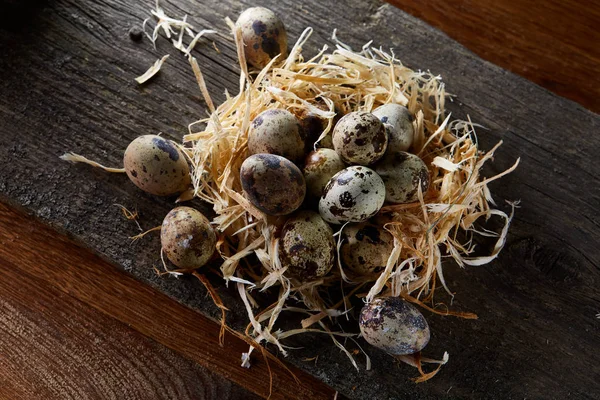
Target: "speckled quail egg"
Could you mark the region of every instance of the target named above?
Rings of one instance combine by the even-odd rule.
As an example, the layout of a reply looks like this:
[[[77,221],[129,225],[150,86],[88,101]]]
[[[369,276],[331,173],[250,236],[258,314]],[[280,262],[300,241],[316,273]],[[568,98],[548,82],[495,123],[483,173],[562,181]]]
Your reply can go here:
[[[323,190],[333,175],[340,171],[346,167],[339,156],[334,150],[325,148],[320,148],[308,154],[306,158],[303,173],[306,181],[307,189],[307,194],[312,197],[317,199],[321,197]]]
[[[326,127],[327,125],[327,120],[310,113],[306,114],[299,119],[304,135],[305,143],[305,152],[310,152],[314,147],[315,142],[316,142]]]
[[[424,317],[415,306],[397,297],[375,298],[371,303],[364,306],[360,313],[359,324],[362,335],[368,343],[393,355],[409,355],[420,351],[428,344],[430,337],[430,332],[428,324]]]
[[[351,166],[335,174],[327,184],[319,201],[319,212],[325,221],[336,224],[347,222],[362,222],[372,217],[379,211],[383,204],[385,199],[385,187],[381,178],[372,169],[361,166]]]
[[[307,153],[316,147],[321,148],[328,148],[333,149],[331,131],[322,139],[318,142],[316,142],[328,125],[328,120],[317,116],[309,112],[304,116],[302,117],[300,121],[305,133],[306,149]],[[334,108],[335,115],[332,121],[332,126],[335,126],[344,114],[337,105]],[[318,102],[316,105],[325,111],[329,111],[329,107],[323,102]]]
[[[380,106],[371,113],[381,120],[382,123],[391,125],[393,129],[389,129],[388,133],[389,134],[387,152],[407,151],[411,147],[414,138],[413,117],[407,108],[398,104],[391,103]]]
[[[388,137],[388,146],[386,149],[386,153],[387,153],[391,152],[390,147],[390,142],[396,133],[395,129],[391,124],[385,123],[383,125],[385,130]]]
[[[374,168],[383,180],[386,190],[386,196],[385,200],[391,203],[406,203],[418,201],[418,195],[419,181],[421,184],[421,189],[424,195],[429,187],[430,179],[427,167],[423,161],[416,155],[401,151],[388,153]]]
[[[332,136],[333,147],[345,163],[351,164],[368,165],[372,164],[381,158],[386,151],[388,139],[386,130],[380,120],[371,113],[360,111],[355,111],[347,114],[338,121],[334,128]]]
[[[216,235],[208,219],[200,212],[194,208],[186,207],[177,207],[170,211],[164,219],[161,228],[161,242],[162,250],[173,264],[182,269],[195,269],[201,267],[206,264],[213,254],[215,250],[216,240]]]
[[[241,29],[242,40],[244,44],[244,51],[247,62],[257,68],[262,69],[275,57],[281,53],[280,60],[287,58],[287,36],[285,28],[281,20],[271,10],[261,7],[254,7],[246,10],[239,16],[235,25]]]
[[[392,235],[383,228],[367,222],[356,224],[350,224],[346,226],[342,232],[340,252],[340,257],[343,265],[355,273],[362,275],[372,273],[379,269],[384,268],[393,249],[394,245],[394,240]]]
[[[301,211],[288,220],[283,226],[279,246],[279,255],[283,267],[287,267],[290,274],[303,282],[313,280],[326,275],[333,268],[335,250],[336,246],[333,237],[333,232],[329,225],[316,213],[312,211]]]
[[[293,114],[286,110],[282,109],[270,109],[261,113],[252,121],[248,135],[248,148],[251,154],[255,154],[266,153],[279,155],[292,161],[297,162],[301,160],[305,154],[304,150],[305,144],[303,137],[303,131],[298,120]]]
[[[156,135],[144,135],[137,138],[130,143],[124,153],[124,168],[131,181],[141,189],[149,193],[162,196],[175,194],[186,190],[191,184],[190,170],[185,157],[178,147],[169,140]]]
[[[270,215],[286,215],[296,210],[303,202],[306,192],[306,184],[301,171],[295,164],[283,157],[271,154],[257,154],[249,157],[243,162],[240,171],[240,177],[243,189],[251,203],[260,210]]]

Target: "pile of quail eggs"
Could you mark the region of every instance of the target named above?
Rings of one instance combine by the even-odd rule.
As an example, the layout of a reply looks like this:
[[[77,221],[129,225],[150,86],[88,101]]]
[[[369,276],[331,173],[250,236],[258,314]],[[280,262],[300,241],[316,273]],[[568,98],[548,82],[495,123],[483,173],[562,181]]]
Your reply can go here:
[[[340,256],[343,265],[355,274],[370,274],[383,267],[393,247],[393,238],[382,226],[371,221],[385,203],[392,204],[416,202],[419,188],[425,193],[430,185],[428,168],[420,158],[408,152],[413,138],[411,115],[405,107],[395,104],[386,104],[369,113],[362,111],[350,112],[339,119],[331,135],[331,148],[321,147],[305,155],[305,147],[314,148],[315,143],[306,144],[307,136],[301,119],[285,109],[268,109],[254,118],[248,131],[248,155],[240,168],[240,179],[245,197],[258,209],[270,216],[290,216],[281,233],[280,255],[283,265],[295,279],[305,282],[325,276],[334,265],[335,245],[332,232],[348,222],[342,233]],[[172,195],[186,190],[190,184],[190,170],[184,154],[173,142],[159,136],[145,135],[134,140],[125,151],[124,167],[131,181],[144,191],[157,195]],[[197,246],[193,246],[196,235],[201,234],[214,245],[215,239],[209,222],[201,213],[185,211],[185,207],[178,207],[165,218],[163,233],[163,249],[170,261],[180,268],[198,268],[208,261],[209,257],[188,257],[185,252],[198,252]],[[194,263],[181,261],[194,258]]]
[[[323,277],[332,269],[337,255],[333,232],[345,224],[341,234],[340,263],[353,275],[373,274],[384,268],[393,249],[393,236],[374,220],[384,203],[398,204],[418,201],[419,188],[423,194],[429,189],[430,178],[428,168],[419,157],[409,152],[414,140],[413,116],[405,106],[391,103],[380,106],[371,112],[357,111],[335,115],[333,132],[319,142],[315,142],[322,134],[326,122],[311,114],[297,115],[283,109],[269,109],[254,117],[248,132],[248,156],[241,166],[240,179],[245,196],[257,208],[269,216],[289,216],[279,234],[279,258],[289,277],[303,283]],[[423,315],[412,305],[398,298],[377,298],[362,309],[359,321],[361,332],[367,342],[394,355],[406,355],[420,351],[429,341],[429,327]],[[286,55],[286,37],[283,25],[272,11],[259,7],[246,10],[238,20],[248,62],[255,67],[262,68],[277,54]]]
[[[412,117],[407,108],[397,104],[386,104],[369,113],[364,111],[349,112],[337,121],[331,135],[331,148],[319,147],[324,141],[307,145],[308,136],[303,128],[306,124],[289,111],[281,109],[268,109],[254,118],[248,132],[248,156],[241,166],[240,179],[245,195],[254,206],[266,214],[274,216],[291,215],[283,228],[280,244],[280,253],[282,264],[292,276],[304,282],[325,276],[334,265],[334,250],[333,231],[347,223],[342,232],[343,238],[339,256],[345,267],[357,274],[373,273],[384,266],[393,247],[393,237],[379,225],[369,222],[385,204],[409,203],[417,201],[419,188],[425,193],[429,185],[429,173],[427,167],[419,157],[406,151],[411,147],[413,139]],[[317,145],[317,149],[306,154],[303,149]]]
[[[428,190],[430,179],[427,166],[419,157],[408,152],[412,145],[414,133],[411,115],[407,108],[397,104],[386,104],[377,108],[371,113],[363,111],[350,112],[338,119],[329,138],[315,144],[314,139],[322,133],[325,121],[318,123],[322,130],[316,132],[307,132],[306,126],[315,127],[315,117],[311,115],[299,117],[284,109],[268,109],[254,118],[248,132],[248,156],[241,165],[240,178],[245,197],[257,208],[270,216],[289,216],[280,231],[279,242],[279,257],[287,275],[302,284],[326,276],[334,265],[336,257],[334,234],[344,224],[339,252],[340,262],[352,275],[371,275],[385,267],[394,245],[393,236],[373,220],[384,204],[398,204],[418,201],[419,187],[423,194]],[[369,343],[394,355],[407,355],[420,351],[429,341],[429,328],[424,316],[413,306],[397,297],[377,298],[364,307],[360,315],[359,324],[363,336]],[[306,147],[316,149],[305,154]]]
[[[298,117],[284,109],[268,109],[254,118],[248,132],[248,156],[241,165],[240,178],[245,196],[257,208],[270,216],[289,216],[280,232],[279,243],[279,256],[288,276],[302,284],[326,276],[334,265],[336,256],[334,233],[343,223],[339,261],[350,274],[359,275],[373,274],[385,267],[394,245],[393,236],[373,219],[384,204],[408,203],[418,201],[419,187],[423,194],[428,190],[430,180],[427,166],[419,157],[408,152],[412,145],[414,133],[411,115],[407,108],[397,104],[387,104],[377,108],[371,113],[363,111],[350,112],[338,119],[332,131],[331,138],[317,143],[309,142],[315,135],[305,131],[304,126],[314,126],[314,116]],[[359,324],[363,337],[370,343],[394,355],[406,355],[420,351],[429,341],[429,328],[424,316],[413,306],[397,297],[377,298],[364,307],[360,315]],[[305,154],[306,147],[317,149]],[[324,143],[331,143],[330,147],[319,147]],[[309,124],[305,118],[313,119]]]

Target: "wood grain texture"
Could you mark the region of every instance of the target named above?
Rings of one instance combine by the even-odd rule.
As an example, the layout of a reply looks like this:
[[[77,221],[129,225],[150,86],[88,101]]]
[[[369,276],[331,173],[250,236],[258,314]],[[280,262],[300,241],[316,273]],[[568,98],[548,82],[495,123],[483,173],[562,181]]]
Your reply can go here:
[[[600,30],[600,1],[522,0],[435,0],[429,1],[389,0],[390,3],[440,29],[484,59],[518,74],[560,95],[576,101],[594,112],[600,112]]]
[[[261,3],[278,11],[286,25],[292,42],[308,24],[316,31],[303,50],[312,55],[329,37],[333,27],[339,27],[338,36],[356,48],[372,38],[377,46],[392,47],[405,65],[442,75],[454,102],[446,104],[455,118],[469,117],[488,128],[479,130],[480,147],[487,150],[500,139],[505,142],[486,175],[507,169],[519,155],[523,161],[516,172],[491,186],[496,201],[506,211],[505,199],[521,199],[505,251],[490,267],[461,269],[448,263],[445,278],[456,294],[452,307],[479,314],[478,321],[464,321],[427,314],[433,337],[426,354],[436,358],[449,351],[451,362],[429,384],[413,385],[408,379],[415,371],[368,347],[374,370],[356,372],[338,349],[321,337],[309,336],[288,342],[303,349],[292,351],[288,360],[351,397],[363,399],[385,398],[595,398],[599,391],[598,358],[600,298],[597,288],[600,277],[599,227],[600,181],[594,170],[595,149],[600,148],[598,116],[523,79],[482,60],[440,32],[393,7],[376,1],[323,3],[267,0]],[[186,132],[186,125],[206,112],[188,64],[175,53],[150,85],[139,87],[132,80],[162,55],[173,50],[162,41],[155,52],[145,40],[138,44],[127,40],[127,29],[147,16],[147,5],[116,0],[82,1],[56,0],[26,14],[26,24],[0,25],[0,68],[8,78],[0,81],[0,195],[70,235],[135,276],[186,305],[215,318],[219,313],[206,299],[206,293],[195,280],[158,278],[151,267],[159,264],[159,240],[153,235],[130,245],[126,238],[138,232],[135,225],[123,219],[115,203],[138,209],[144,229],[158,225],[172,205],[172,199],[157,198],[140,192],[123,177],[57,161],[58,155],[70,150],[118,167],[124,147],[139,134],[161,132],[176,140]],[[197,27],[217,28],[218,55],[207,41],[196,51],[214,101],[222,101],[224,87],[234,94],[238,83],[234,48],[222,20],[225,15],[234,17],[251,2],[176,0],[165,7],[177,15],[187,14]],[[127,323],[168,347],[169,335],[194,333],[184,307],[175,316],[159,307],[133,308],[140,294],[126,298]],[[93,303],[97,295],[128,293],[124,286],[105,286],[107,270],[94,277],[94,269],[70,272],[54,269],[40,271],[64,291],[75,291],[73,281],[86,283],[82,301]],[[179,350],[198,362],[213,363],[226,375],[226,365],[237,365],[238,357],[184,344]],[[233,290],[220,287],[220,294],[231,311],[229,322],[239,330],[247,320]],[[124,304],[115,300],[101,310],[109,314]],[[307,363],[302,359],[319,355],[318,363]]]
[[[0,387],[10,384],[9,393],[21,393],[39,398],[216,399],[241,398],[259,398],[241,389],[239,385],[265,398],[269,392],[269,376],[266,364],[260,356],[254,358],[252,369],[240,367],[240,354],[248,349],[246,344],[231,335],[226,336],[226,347],[220,347],[218,342],[219,326],[213,321],[181,305],[155,290],[147,287],[40,223],[0,202],[0,343]],[[306,374],[291,368],[303,384],[297,385],[289,373],[271,362],[274,373],[274,399],[332,399],[335,391]],[[238,384],[231,384],[224,377]]]
[[[256,400],[260,398],[209,370],[144,336],[119,321],[100,312],[64,292],[51,287],[47,281],[35,275],[39,268],[52,268],[53,265],[34,263],[26,257],[17,260],[18,266],[0,256],[0,398],[13,400],[92,399],[163,399],[232,400],[245,399]],[[58,255],[53,264],[61,266],[61,259],[68,256],[60,240],[53,239],[50,232],[42,229],[48,236],[41,246],[27,232],[35,224],[21,214],[2,207],[0,221],[1,244],[5,252],[17,251],[14,240],[31,249],[34,255],[51,249]],[[5,230],[17,221],[25,223],[10,233]]]

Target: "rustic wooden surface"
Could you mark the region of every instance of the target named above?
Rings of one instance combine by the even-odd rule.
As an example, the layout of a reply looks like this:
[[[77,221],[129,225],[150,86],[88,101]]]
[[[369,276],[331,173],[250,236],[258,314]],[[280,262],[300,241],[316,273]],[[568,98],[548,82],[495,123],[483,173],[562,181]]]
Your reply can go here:
[[[219,327],[215,322],[139,282],[50,228],[0,202],[0,338],[0,398],[47,399],[90,398],[165,399],[255,399],[267,397],[269,392],[269,375],[266,363],[259,356],[250,370],[240,366],[240,354],[248,349],[245,343],[229,334],[225,338],[226,348],[220,347],[218,341]],[[272,362],[274,374],[274,399],[333,399],[334,391],[306,373],[292,368],[302,385],[296,384],[290,374]]]
[[[338,35],[355,47],[372,38],[377,45],[392,46],[406,65],[442,74],[455,99],[449,106],[455,117],[469,116],[489,129],[479,131],[481,146],[488,149],[501,138],[505,142],[488,173],[504,170],[520,155],[523,163],[515,173],[491,186],[497,202],[506,209],[503,199],[521,199],[506,249],[498,261],[487,267],[460,269],[448,263],[446,277],[456,294],[453,305],[456,309],[475,312],[481,317],[476,322],[427,315],[434,335],[426,355],[439,357],[447,349],[452,360],[432,382],[415,386],[407,380],[415,371],[370,348],[374,371],[356,373],[341,353],[325,339],[312,337],[292,342],[306,347],[292,353],[288,360],[353,398],[545,398],[594,398],[600,393],[598,363],[600,297],[597,290],[600,263],[598,217],[600,186],[593,168],[595,149],[599,149],[598,116],[521,78],[483,61],[438,31],[388,5],[374,2],[299,5],[288,0],[281,2],[267,1],[262,3],[279,10],[292,38],[296,38],[307,24],[315,27],[315,35],[305,50],[310,53],[327,40],[333,26],[339,27]],[[135,225],[123,219],[114,202],[138,209],[145,229],[159,224],[172,203],[139,192],[123,177],[60,162],[56,158],[67,149],[118,166],[123,148],[138,134],[161,132],[170,137],[181,138],[186,126],[205,110],[186,62],[175,53],[159,76],[149,86],[139,87],[131,80],[171,48],[163,42],[155,53],[146,41],[138,44],[128,41],[127,29],[147,16],[146,6],[119,1],[85,2],[59,0],[31,8],[19,20],[7,18],[0,31],[0,67],[7,79],[0,80],[0,192],[5,201],[24,206],[27,210],[181,303],[213,317],[218,315],[198,283],[191,279],[158,278],[150,266],[158,265],[157,236],[128,245],[126,237],[137,232]],[[206,1],[202,8],[192,1],[179,0],[166,8],[179,15],[187,14],[199,26],[217,28],[222,34],[215,38],[222,53],[217,54],[208,43],[197,53],[215,101],[223,100],[223,87],[235,93],[237,72],[234,50],[221,18],[236,15],[250,3]],[[219,291],[232,311],[231,324],[239,328],[245,319],[232,291],[223,288]],[[152,337],[161,333],[147,329],[139,331]],[[301,361],[319,354],[318,363]],[[325,23],[320,15],[332,16]]]
[[[388,0],[392,4],[438,28],[481,57],[501,67],[516,73],[560,95],[576,101],[596,113],[600,112],[600,32],[600,2],[576,0],[436,0],[423,1],[405,0]]]
[[[0,399],[98,399],[105,398],[150,399],[262,399],[210,370],[212,366],[203,367],[193,360],[184,357],[127,326],[127,320],[119,310],[125,306],[110,303],[126,301],[128,296],[134,296],[137,302],[141,296],[135,296],[136,284],[128,287],[119,280],[124,275],[115,273],[113,267],[92,256],[85,257],[87,251],[77,248],[64,238],[56,238],[55,232],[37,222],[32,224],[30,218],[0,204],[0,312]],[[130,293],[116,297],[114,292],[91,289],[87,296],[94,295],[96,304],[101,303],[114,308],[109,315],[88,306],[81,292],[89,289],[89,284],[63,275],[83,272],[78,263],[94,268],[96,274],[106,273]],[[198,323],[195,327],[214,326],[213,321],[188,321]],[[177,345],[182,339],[175,334],[169,347],[177,349]],[[61,270],[62,274],[49,279],[48,272],[41,270]],[[70,288],[60,288],[60,281],[73,283]],[[217,345],[214,341],[203,345]]]

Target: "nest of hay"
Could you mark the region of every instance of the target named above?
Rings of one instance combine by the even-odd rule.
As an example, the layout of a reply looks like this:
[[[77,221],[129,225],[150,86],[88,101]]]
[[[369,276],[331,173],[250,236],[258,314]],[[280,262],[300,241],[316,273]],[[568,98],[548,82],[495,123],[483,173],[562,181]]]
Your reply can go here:
[[[331,49],[326,45],[314,56],[305,59],[303,47],[311,37],[312,29],[307,27],[285,59],[274,58],[262,71],[248,71],[239,30],[227,19],[236,44],[240,68],[239,92],[233,97],[227,93],[225,102],[215,107],[206,87],[200,67],[191,52],[203,35],[213,33],[209,30],[196,31],[187,21],[168,17],[158,5],[152,12],[156,25],[148,38],[154,43],[162,32],[188,59],[211,115],[192,123],[180,146],[192,163],[193,190],[183,195],[180,201],[197,197],[212,205],[216,214],[212,222],[219,233],[217,250],[223,260],[220,270],[227,285],[236,285],[249,319],[245,340],[250,344],[250,351],[243,356],[243,365],[248,366],[250,353],[260,344],[273,344],[285,355],[287,351],[282,342],[287,337],[308,332],[328,335],[336,346],[344,351],[354,366],[359,368],[353,356],[338,339],[357,335],[336,331],[333,318],[347,313],[351,296],[359,296],[367,303],[378,296],[398,296],[436,313],[476,319],[474,314],[434,306],[435,287],[438,283],[452,296],[444,278],[442,258],[451,258],[460,265],[484,265],[497,257],[504,244],[512,216],[496,208],[487,184],[516,169],[519,160],[509,169],[493,177],[484,178],[479,174],[484,164],[493,157],[501,142],[486,152],[478,148],[475,124],[470,121],[454,120],[445,111],[445,102],[449,96],[440,77],[429,72],[415,71],[403,65],[393,52],[365,44],[360,51],[354,51],[338,39],[334,30]],[[385,205],[373,221],[389,231],[394,239],[394,248],[382,272],[361,276],[348,274],[337,257],[337,266],[326,277],[310,282],[299,282],[288,276],[278,256],[278,233],[286,218],[268,216],[257,209],[244,196],[240,180],[240,166],[248,155],[247,142],[250,123],[260,112],[275,108],[285,109],[299,117],[311,114],[328,122],[314,148],[332,132],[336,112],[370,111],[386,103],[397,103],[407,107],[413,116],[415,137],[411,152],[419,156],[429,168],[431,183],[427,193],[419,193],[419,201],[407,204]],[[474,257],[475,239],[478,235],[495,238],[496,243],[490,255]],[[276,322],[286,313],[299,313],[305,317],[296,329],[282,331]],[[431,378],[437,371],[426,373],[421,369],[421,361],[443,364],[448,358],[446,353],[440,362],[419,357],[402,359],[420,369],[420,381]],[[478,227],[480,220],[486,220],[496,215],[505,221],[500,233]],[[269,290],[278,294],[275,303],[261,305],[254,293]],[[157,61],[137,82],[143,83],[156,74],[166,60],[166,56]],[[80,161],[77,155],[68,155],[70,161]],[[333,235],[339,240],[343,226]],[[210,292],[224,310],[215,292]],[[191,38],[188,45],[183,44],[183,38]]]
[[[471,121],[452,120],[445,112],[446,91],[440,77],[427,72],[415,71],[403,65],[393,54],[371,46],[370,41],[357,53],[333,36],[334,48],[323,47],[319,53],[308,59],[303,55],[303,47],[311,36],[312,28],[305,30],[285,60],[275,59],[261,71],[249,71],[244,56],[240,34],[229,20],[236,42],[241,72],[239,93],[215,108],[206,90],[202,91],[211,110],[211,116],[192,123],[183,141],[192,147],[188,150],[193,166],[194,195],[213,205],[216,216],[213,222],[222,235],[217,248],[224,261],[220,269],[226,282],[235,284],[246,307],[250,323],[246,333],[256,341],[271,343],[287,354],[280,341],[294,334],[317,331],[330,335],[337,345],[336,335],[323,321],[324,317],[343,315],[349,297],[360,290],[366,302],[380,295],[401,296],[434,312],[476,319],[474,314],[432,308],[434,291],[438,282],[451,294],[444,280],[442,257],[449,256],[462,266],[487,264],[496,257],[504,244],[511,216],[495,208],[488,186],[489,182],[513,170],[517,165],[499,175],[485,179],[479,175],[483,165],[492,158],[500,143],[486,153],[478,148],[474,125]],[[432,182],[428,191],[421,194],[416,203],[383,206],[378,220],[394,236],[394,248],[383,271],[373,275],[349,278],[338,260],[338,268],[325,278],[301,283],[288,278],[278,256],[278,230],[284,221],[280,218],[269,217],[257,209],[244,197],[239,174],[241,164],[248,155],[247,144],[250,122],[263,111],[274,108],[285,109],[300,117],[310,113],[329,122],[314,147],[331,133],[336,112],[367,111],[391,102],[406,106],[414,116],[415,141],[411,151],[421,157],[429,168]],[[475,235],[497,236],[497,243],[492,253],[484,257],[472,257]],[[306,315],[301,327],[292,331],[277,330],[276,321],[285,312],[298,312]],[[476,221],[493,216],[501,216],[506,223],[500,233],[476,229]],[[264,291],[270,288],[277,288],[280,298],[275,304],[261,305],[253,297],[253,291]],[[333,302],[322,294],[341,282],[348,294]],[[302,300],[305,308],[289,307],[286,300],[291,297]],[[191,60],[201,89],[204,85],[197,63]]]

